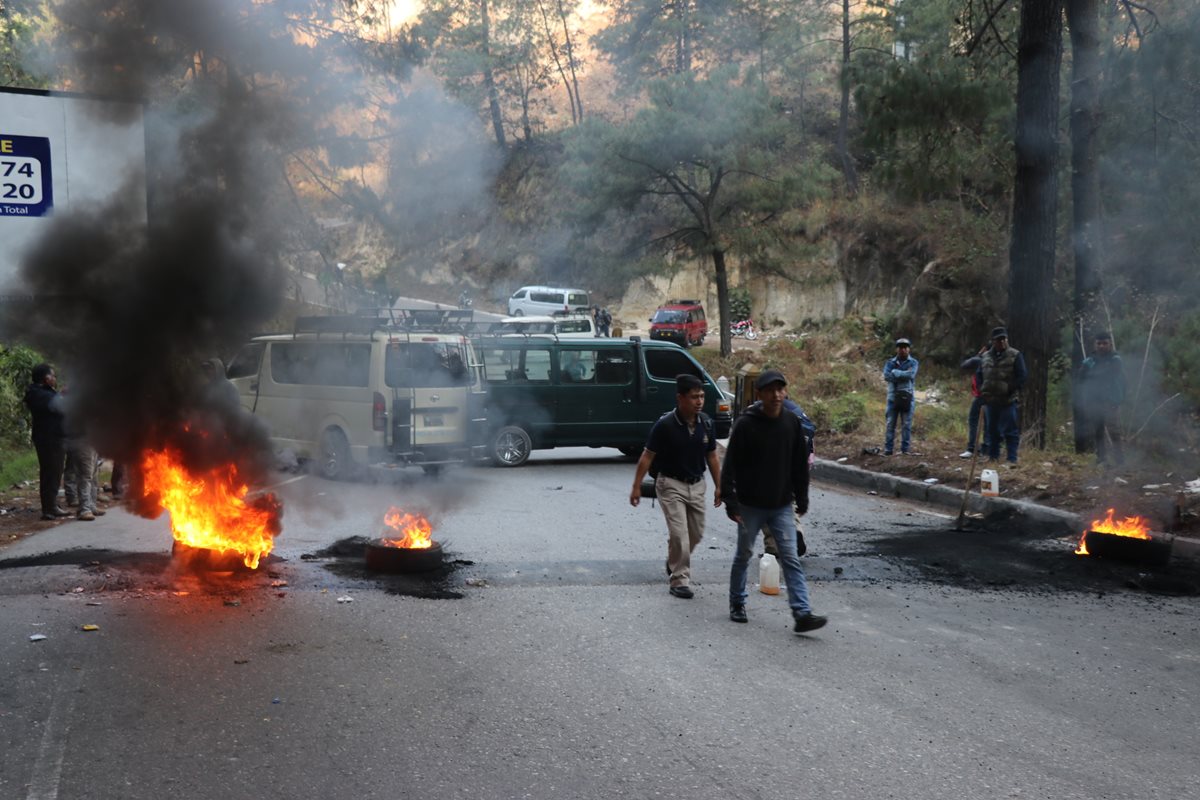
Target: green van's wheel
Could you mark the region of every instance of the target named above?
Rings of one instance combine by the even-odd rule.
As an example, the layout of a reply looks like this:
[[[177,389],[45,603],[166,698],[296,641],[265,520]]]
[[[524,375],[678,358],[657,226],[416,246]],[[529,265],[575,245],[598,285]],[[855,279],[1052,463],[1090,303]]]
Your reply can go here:
[[[351,466],[350,449],[345,435],[339,430],[335,428],[328,428],[321,434],[318,469],[321,476],[330,480],[343,480],[350,474]]]
[[[532,447],[531,438],[525,430],[518,426],[505,426],[497,431],[493,439],[491,451],[492,460],[498,466],[512,467],[521,465],[528,460]]]
[[[635,459],[640,458],[644,448],[640,446],[636,447],[630,446],[623,446],[618,448],[622,455],[630,459]]]

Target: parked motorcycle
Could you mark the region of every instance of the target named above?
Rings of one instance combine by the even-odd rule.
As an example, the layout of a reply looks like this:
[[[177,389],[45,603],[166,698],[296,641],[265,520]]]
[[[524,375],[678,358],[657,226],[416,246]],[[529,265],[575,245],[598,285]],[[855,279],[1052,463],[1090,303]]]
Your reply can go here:
[[[732,337],[744,337],[749,340],[753,340],[758,338],[758,333],[751,318],[731,323],[729,329]]]

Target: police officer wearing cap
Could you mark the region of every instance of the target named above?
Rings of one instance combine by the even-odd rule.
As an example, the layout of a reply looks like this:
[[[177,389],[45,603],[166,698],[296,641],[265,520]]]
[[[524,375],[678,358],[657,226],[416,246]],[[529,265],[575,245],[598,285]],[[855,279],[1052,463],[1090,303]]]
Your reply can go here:
[[[641,484],[648,471],[655,475],[655,489],[668,529],[668,551],[666,564],[670,594],[681,599],[690,599],[695,595],[690,586],[690,555],[702,539],[705,528],[705,469],[711,472],[715,486],[714,507],[721,505],[720,470],[712,421],[702,411],[705,400],[704,382],[696,375],[681,374],[676,377],[676,408],[661,417],[652,428],[636,470],[630,497],[631,506],[638,506],[641,498]]]
[[[911,341],[907,338],[899,338],[895,340],[896,355],[888,360],[883,367],[883,378],[888,383],[886,414],[886,429],[884,455],[891,456],[894,450],[895,429],[898,416],[902,419],[901,452],[908,455],[911,451],[912,415],[915,403],[914,393],[915,381],[919,366],[917,359],[910,357]]]

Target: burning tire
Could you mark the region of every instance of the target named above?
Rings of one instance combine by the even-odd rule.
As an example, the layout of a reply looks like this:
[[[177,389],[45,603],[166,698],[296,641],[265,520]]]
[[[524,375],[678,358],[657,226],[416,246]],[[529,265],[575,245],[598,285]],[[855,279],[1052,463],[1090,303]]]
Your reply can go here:
[[[528,433],[522,428],[518,426],[505,426],[498,430],[492,440],[491,453],[492,460],[497,466],[512,467],[519,466],[528,460],[532,447],[531,439]]]
[[[320,475],[328,480],[342,480],[349,476],[351,465],[351,461],[349,445],[345,435],[339,430],[335,428],[329,428],[322,433],[319,444],[319,450],[317,467]]]
[[[391,573],[409,573],[430,571],[440,568],[443,563],[443,551],[439,542],[433,542],[429,548],[414,548],[398,547],[385,544],[383,540],[368,541],[365,547],[365,564],[367,569],[374,572]]]

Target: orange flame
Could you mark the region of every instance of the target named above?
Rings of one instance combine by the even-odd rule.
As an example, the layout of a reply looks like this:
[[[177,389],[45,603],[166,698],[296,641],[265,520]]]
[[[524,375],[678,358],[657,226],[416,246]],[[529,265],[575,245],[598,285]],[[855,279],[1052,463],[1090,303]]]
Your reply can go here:
[[[395,539],[383,538],[382,541],[385,546],[418,549],[424,549],[432,547],[432,527],[428,519],[421,515],[410,514],[394,506],[385,514],[384,521],[386,525],[399,533],[403,534],[402,538]]]
[[[1114,521],[1114,509],[1109,508],[1105,520],[1093,520],[1090,530],[1095,532],[1141,539],[1151,539],[1147,523],[1139,516],[1128,517],[1119,521]],[[1086,545],[1087,530],[1081,537],[1079,546],[1074,552],[1078,555],[1089,555]]]
[[[261,558],[273,550],[273,537],[278,531],[279,507],[273,495],[264,495],[251,503],[246,501],[248,486],[239,480],[237,466],[229,463],[198,475],[191,474],[183,465],[179,454],[168,449],[163,451],[146,451],[143,455],[143,494],[169,513],[173,535],[176,540],[191,547],[239,554],[248,568],[256,569]]]

